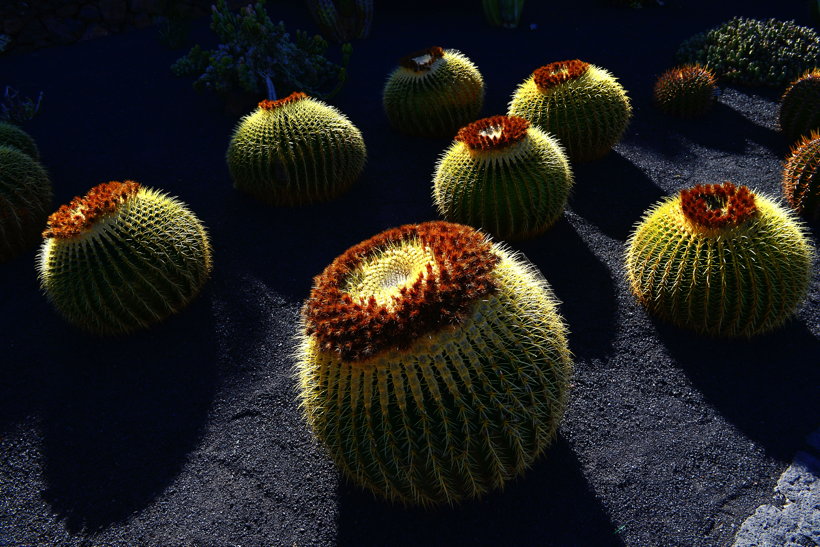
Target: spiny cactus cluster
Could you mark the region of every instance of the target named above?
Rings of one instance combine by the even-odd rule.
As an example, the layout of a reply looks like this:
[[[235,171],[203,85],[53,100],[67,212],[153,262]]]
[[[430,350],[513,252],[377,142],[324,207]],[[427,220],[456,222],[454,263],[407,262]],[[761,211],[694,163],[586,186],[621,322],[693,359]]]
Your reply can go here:
[[[682,118],[695,118],[703,115],[711,108],[715,101],[717,91],[716,80],[712,71],[699,65],[686,65],[670,69],[660,76],[656,82],[654,88],[653,96],[655,104],[665,113]]]
[[[790,84],[781,98],[779,113],[779,127],[790,141],[795,141],[801,136],[805,136],[815,129],[820,129],[820,69],[813,68],[802,75]]]
[[[183,203],[158,191],[142,187],[134,181],[114,182],[97,185],[84,196],[75,198],[50,216],[37,262],[41,286],[50,301],[65,319],[77,327],[97,334],[120,334],[144,328],[181,310],[197,295],[209,276],[212,267],[211,246],[204,226]]]
[[[735,17],[729,21],[704,33],[697,34],[682,43],[676,54],[678,62],[690,64],[697,63],[712,69],[720,80],[736,84],[777,86],[786,85],[808,69],[820,64],[820,39],[812,28],[797,25],[794,21],[782,21],[771,19],[765,21],[740,17]]]
[[[0,134],[0,262],[4,262],[13,258],[30,247],[36,245],[51,207],[52,191],[51,183],[46,172],[39,162],[16,147],[4,144],[5,134]],[[13,137],[19,136],[12,132]],[[29,143],[24,138],[23,143]]]
[[[745,187],[726,182],[722,184],[697,185],[655,205],[647,212],[628,240],[626,258],[627,273],[633,293],[649,311],[677,325],[703,333],[719,336],[750,336],[771,330],[783,324],[806,296],[810,280],[812,249],[803,226],[772,200]]]
[[[398,131],[411,135],[429,137],[451,137],[463,126],[476,119],[482,107],[484,98],[484,81],[476,66],[465,55],[455,50],[432,47],[406,55],[399,62],[399,67],[390,75],[383,91],[383,107],[390,123]]]
[[[460,130],[451,146],[447,149],[437,163],[433,185],[433,198],[440,214],[447,220],[482,228],[501,239],[521,239],[535,236],[549,228],[562,215],[573,181],[571,169],[560,144],[550,136],[520,117],[510,116],[495,116],[473,122]]]
[[[349,249],[316,277],[311,294],[303,308],[297,362],[299,397],[309,424],[347,477],[385,498],[407,504],[433,505],[461,501],[500,487],[530,466],[552,441],[564,410],[572,366],[563,323],[549,285],[531,263],[491,242],[475,229],[444,222],[433,222],[391,229]]]
[[[785,164],[782,183],[784,194],[791,207],[798,213],[816,222],[820,221],[820,134],[816,131],[812,131],[809,136],[804,136],[801,141],[792,147],[791,154]]]
[[[360,131],[339,111],[326,103],[309,97],[303,93],[296,92],[285,98],[274,101],[262,101],[254,112],[242,118],[235,129],[227,151],[228,166],[236,188],[266,202],[276,205],[295,205],[330,199],[345,191],[358,177],[364,166],[366,158],[366,148]]]
[[[602,158],[620,139],[631,117],[631,106],[625,90],[607,70],[577,59],[551,63],[537,69],[515,90],[509,105],[508,114],[523,117],[544,131],[557,137],[572,161],[587,161]]]
[[[373,14],[373,0],[305,0],[311,15],[325,37],[338,42],[345,42],[355,39],[362,39],[368,36],[372,22]]]

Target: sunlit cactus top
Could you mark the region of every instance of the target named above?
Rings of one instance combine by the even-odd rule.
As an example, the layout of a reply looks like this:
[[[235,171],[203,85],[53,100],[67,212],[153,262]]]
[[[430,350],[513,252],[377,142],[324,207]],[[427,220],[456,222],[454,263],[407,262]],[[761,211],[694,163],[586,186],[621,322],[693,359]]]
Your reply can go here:
[[[576,59],[550,63],[537,69],[533,73],[533,80],[540,90],[546,90],[556,86],[564,82],[575,79],[581,76],[586,72],[590,65],[583,61]]]
[[[258,103],[259,108],[270,111],[285,105],[304,99],[308,98],[308,95],[302,92],[294,92],[286,97],[276,100],[264,100]]]
[[[530,123],[526,119],[516,116],[509,116],[499,115],[478,120],[460,129],[454,140],[462,142],[472,150],[495,150],[502,149],[521,141],[526,137]]]
[[[458,322],[466,315],[473,302],[497,290],[491,274],[500,257],[491,251],[492,246],[482,233],[470,227],[444,222],[428,222],[417,225],[406,225],[386,231],[347,250],[314,279],[314,286],[303,310],[308,335],[315,335],[322,350],[336,352],[346,361],[361,361],[389,348],[406,348],[421,335]]]
[[[426,72],[430,70],[435,62],[444,56],[444,49],[439,46],[434,46],[429,48],[424,49],[414,52],[403,57],[399,61],[399,65],[415,72]]]
[[[757,212],[754,194],[746,186],[737,186],[728,181],[721,184],[700,185],[681,191],[681,208],[684,215],[687,219],[696,225],[705,228],[724,228],[738,225],[753,217]]]
[[[51,237],[65,239],[76,237],[86,232],[101,218],[108,214],[116,212],[122,203],[136,194],[140,187],[139,183],[131,181],[120,182],[114,181],[100,184],[88,191],[84,197],[74,197],[69,204],[62,206],[48,218],[47,228],[43,233],[43,237],[47,238]]]

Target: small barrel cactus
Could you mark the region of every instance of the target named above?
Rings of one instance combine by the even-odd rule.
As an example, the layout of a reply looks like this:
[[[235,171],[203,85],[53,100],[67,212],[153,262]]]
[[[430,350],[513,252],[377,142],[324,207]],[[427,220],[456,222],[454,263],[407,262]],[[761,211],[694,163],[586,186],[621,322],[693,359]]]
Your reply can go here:
[[[787,320],[807,294],[811,271],[812,249],[804,228],[790,213],[765,196],[753,193],[746,187],[726,182],[722,184],[698,185],[653,206],[629,238],[626,256],[626,269],[633,293],[649,311],[679,326],[715,336],[747,337],[777,328]]]
[[[16,256],[30,246],[35,246],[46,223],[52,200],[52,186],[47,174],[39,163],[16,147],[0,145],[0,262],[6,261]]]
[[[820,69],[815,68],[808,71],[789,85],[781,98],[779,113],[779,122],[780,128],[789,140],[793,142],[804,136],[809,134],[811,130],[820,129]]]
[[[445,222],[431,222],[390,229],[347,250],[315,278],[311,294],[303,308],[297,355],[299,397],[308,422],[339,467],[350,479],[387,499],[407,504],[431,505],[456,502],[498,488],[530,466],[552,441],[565,407],[572,367],[563,321],[548,283],[527,259],[491,242],[475,229]]]
[[[399,67],[390,75],[383,91],[383,106],[390,123],[398,131],[411,135],[429,137],[451,137],[463,126],[476,119],[483,105],[484,95],[484,81],[476,66],[465,55],[455,50],[432,47],[406,55],[399,62]]]
[[[809,136],[804,136],[802,140],[793,147],[791,156],[787,159],[784,169],[782,185],[785,197],[792,208],[798,213],[816,222],[820,221],[820,134],[813,130]]]
[[[702,116],[711,108],[715,101],[717,90],[716,80],[712,71],[707,68],[695,64],[672,68],[661,75],[655,83],[653,96],[655,105],[669,115],[685,118],[693,118]]]
[[[566,203],[573,180],[571,169],[562,148],[556,140],[522,118],[513,116],[495,116],[473,122],[459,131],[453,143],[442,156],[437,165],[433,183],[433,197],[439,213],[447,220],[482,228],[501,239],[521,239],[535,236],[546,230],[560,217]]]
[[[49,217],[37,263],[41,286],[58,311],[72,324],[90,332],[101,334],[120,334],[146,327],[182,309],[197,295],[209,276],[212,266],[211,247],[204,225],[183,203],[158,191],[142,187],[135,181],[103,183],[93,188],[83,197],[76,197]]]
[[[13,146],[26,154],[36,161],[40,159],[39,151],[33,138],[27,133],[15,125],[4,122],[0,122],[0,146]]]
[[[366,149],[361,133],[346,116],[332,106],[298,91],[280,100],[260,102],[257,109],[240,120],[231,139],[227,152],[227,163],[236,188],[262,201],[275,205],[296,205],[328,200],[346,191],[362,172],[366,159]]]
[[[580,60],[572,60],[551,63],[536,70],[515,91],[509,106],[508,114],[523,117],[541,129],[556,136],[565,148],[570,159],[574,161],[587,161],[601,158],[619,141],[628,124],[631,114],[631,106],[625,90],[608,71]]]

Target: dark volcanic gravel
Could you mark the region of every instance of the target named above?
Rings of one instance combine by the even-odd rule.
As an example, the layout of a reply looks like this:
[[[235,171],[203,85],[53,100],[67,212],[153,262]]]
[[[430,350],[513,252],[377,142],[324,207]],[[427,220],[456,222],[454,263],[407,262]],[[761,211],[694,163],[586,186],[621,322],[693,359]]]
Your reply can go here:
[[[652,320],[629,294],[622,263],[625,239],[642,212],[658,199],[693,184],[730,180],[776,196],[788,144],[776,128],[778,90],[723,88],[718,105],[701,121],[678,121],[660,114],[650,103],[653,80],[673,64],[673,54],[681,40],[737,15],[809,21],[804,2],[681,2],[660,9],[607,9],[589,1],[558,7],[528,2],[520,28],[510,31],[487,27],[476,3],[435,8],[433,1],[412,9],[378,5],[371,38],[355,43],[347,87],[333,101],[363,132],[369,156],[365,173],[350,192],[334,202],[295,209],[266,207],[233,191],[223,157],[236,116],[227,115],[217,98],[195,94],[188,79],[176,79],[167,68],[182,52],[163,49],[154,28],[21,55],[0,56],[1,83],[45,93],[41,115],[25,127],[36,139],[54,185],[57,205],[103,181],[133,179],[182,198],[209,227],[215,249],[215,274],[198,300],[181,314],[152,329],[128,337],[101,339],[77,332],[56,315],[38,289],[33,250],[0,268],[0,344],[0,545],[596,545],[727,545],[756,507],[772,502],[773,487],[817,424],[820,395],[820,279],[816,272],[808,300],[791,323],[776,332],[746,341],[711,340]],[[400,56],[432,44],[461,50],[477,64],[488,84],[484,115],[504,113],[511,90],[535,68],[555,60],[580,58],[613,71],[630,93],[635,115],[623,141],[602,161],[574,166],[576,183],[565,218],[541,238],[515,245],[540,268],[561,299],[577,364],[571,402],[555,446],[522,477],[483,500],[433,511],[391,506],[345,482],[311,436],[295,403],[291,341],[299,307],[317,273],[349,246],[394,225],[437,218],[429,196],[433,165],[449,141],[406,138],[391,131],[381,110],[381,87]],[[300,2],[272,2],[268,10],[290,29],[316,30]],[[214,39],[204,19],[196,23],[191,37],[212,46]]]

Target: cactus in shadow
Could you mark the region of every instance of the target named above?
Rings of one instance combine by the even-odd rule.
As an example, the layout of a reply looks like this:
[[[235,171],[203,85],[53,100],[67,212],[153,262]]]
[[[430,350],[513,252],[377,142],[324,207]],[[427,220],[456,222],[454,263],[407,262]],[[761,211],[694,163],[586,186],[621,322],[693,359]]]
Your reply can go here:
[[[8,123],[0,122],[0,146],[12,146],[25,153],[35,161],[39,161],[40,157],[38,148],[33,138],[27,133],[15,125]]]
[[[383,91],[383,107],[391,125],[399,131],[410,135],[430,137],[451,137],[463,126],[476,119],[482,107],[484,98],[484,81],[476,66],[466,56],[455,50],[432,47],[406,55],[399,62],[399,67],[390,75]]]
[[[461,129],[450,147],[446,150],[437,163],[433,184],[433,198],[439,212],[446,220],[482,228],[500,239],[522,239],[536,236],[550,227],[562,215],[573,181],[571,169],[559,142],[522,118],[511,116],[496,116],[476,121]]]
[[[52,188],[48,176],[42,166],[27,154],[12,146],[0,145],[0,262],[7,261],[26,249],[35,245],[45,225],[52,199]]]
[[[580,60],[572,60],[551,63],[536,70],[516,89],[509,104],[508,114],[523,117],[544,131],[557,137],[572,161],[590,161],[604,156],[620,139],[628,124],[631,114],[631,106],[625,90],[608,71]]]
[[[296,366],[301,406],[311,427],[346,476],[384,498],[406,504],[431,505],[453,503],[499,488],[530,466],[552,441],[564,410],[572,368],[563,321],[549,285],[533,265],[468,227],[442,221],[393,228],[347,250],[315,278],[311,294],[303,307]]]
[[[782,182],[784,194],[790,206],[799,214],[816,222],[820,221],[820,175],[818,171],[820,167],[820,134],[813,130],[809,136],[804,136],[801,141],[792,147],[791,154],[785,164]]]
[[[363,39],[369,35],[373,17],[373,0],[305,0],[312,17],[319,27],[321,32],[326,38],[339,42],[347,42],[353,39]]]
[[[717,90],[716,80],[712,71],[699,65],[686,65],[670,69],[661,75],[656,81],[653,92],[654,104],[666,114],[683,118],[694,118],[702,116],[712,107],[715,101]]]
[[[779,112],[779,126],[788,139],[793,142],[803,136],[808,136],[811,130],[820,129],[820,69],[813,68],[791,83],[781,98]]]
[[[211,247],[204,225],[182,202],[132,181],[116,182],[99,184],[82,197],[77,197],[50,216],[37,262],[41,287],[59,313],[75,326],[97,334],[120,334],[147,327],[181,310],[197,295],[209,276],[212,266]]]
[[[486,19],[491,25],[506,28],[516,28],[519,23],[525,0],[482,0],[482,8]]]
[[[228,166],[236,188],[261,200],[274,205],[296,205],[331,199],[343,192],[359,177],[366,160],[366,148],[360,131],[338,110],[323,102],[296,92],[285,98],[275,101],[262,101],[254,112],[241,119],[235,130],[227,151]]]
[[[782,325],[795,310],[807,294],[811,272],[812,248],[804,228],[793,216],[770,199],[745,187],[726,182],[722,184],[698,185],[651,207],[628,240],[626,258],[627,275],[634,295],[652,313],[679,326],[715,336],[746,337],[772,330]]]

